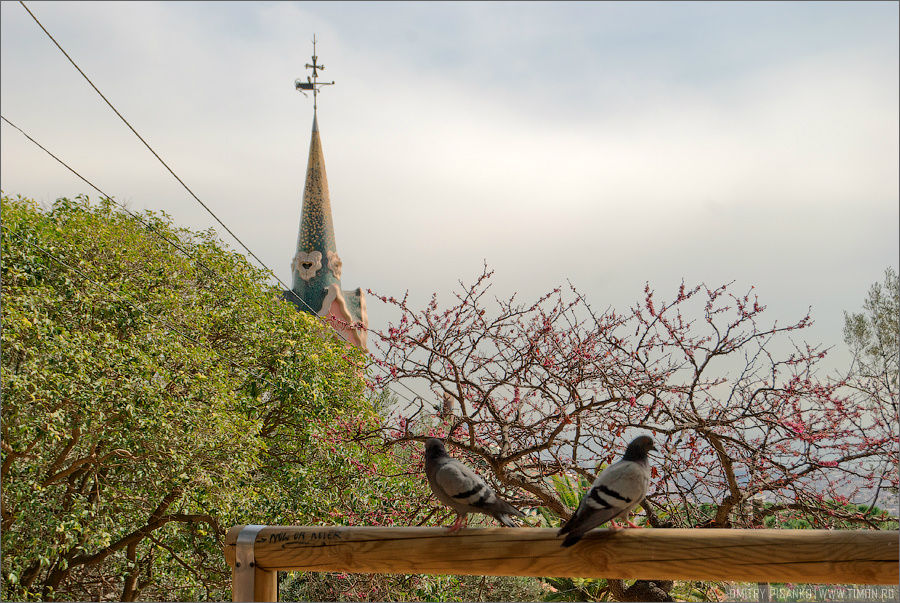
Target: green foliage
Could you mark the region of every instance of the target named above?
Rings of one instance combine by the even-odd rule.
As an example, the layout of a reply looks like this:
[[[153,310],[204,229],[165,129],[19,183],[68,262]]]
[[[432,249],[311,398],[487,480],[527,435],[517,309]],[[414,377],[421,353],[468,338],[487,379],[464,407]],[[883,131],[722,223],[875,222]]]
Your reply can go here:
[[[212,231],[194,232],[173,226],[168,216],[148,212],[137,219],[115,210],[112,202],[61,199],[43,211],[31,201],[3,196],[2,267],[2,510],[3,596],[8,599],[136,599],[190,600],[228,598],[229,573],[221,551],[223,530],[236,523],[341,523],[357,511],[408,491],[410,480],[378,480],[378,472],[403,472],[394,461],[347,442],[348,435],[378,422],[359,370],[361,352],[344,346],[316,320],[280,300],[277,292],[266,286],[264,273],[221,245]]]
[[[898,468],[896,425],[900,420],[900,407],[897,402],[900,397],[900,279],[894,269],[889,267],[885,270],[883,283],[873,283],[863,304],[863,313],[844,313],[844,340],[853,354],[853,360],[846,381],[852,397],[861,407],[865,408],[876,421],[881,420],[890,426],[891,438],[885,441],[884,452],[879,462],[893,478],[885,483],[879,482],[877,489],[883,489],[892,494],[895,505],[898,492],[896,476]]]
[[[595,579],[556,577],[545,577],[541,579],[546,586],[547,591],[542,600],[549,601],[603,601],[611,599],[607,579]],[[574,477],[567,475],[554,475],[550,477],[550,482],[560,501],[574,511],[589,488],[592,482],[588,477],[581,475]],[[559,528],[564,523],[557,514],[547,507],[538,507],[538,514],[541,520],[541,527]],[[606,465],[601,465],[596,471],[601,471]]]
[[[609,601],[616,600],[610,588],[609,581],[605,579],[542,577],[544,594],[541,600],[546,601]],[[549,480],[560,501],[573,510],[577,507],[592,483],[592,479],[586,476],[553,475]],[[716,593],[721,591],[718,584],[701,582],[679,581],[674,586],[669,594],[676,600],[687,601],[702,601],[719,600]],[[539,507],[538,514],[541,519],[541,527],[560,528],[563,522],[556,514],[546,507]],[[715,514],[715,504],[699,504],[695,510],[696,515]],[[657,520],[663,522],[669,518],[669,511],[657,508],[655,512]],[[602,462],[595,470],[598,475],[607,465]],[[643,506],[638,506],[634,512],[640,513]]]
[[[833,512],[836,518],[830,520],[828,525],[834,529],[858,529],[859,522],[842,519],[840,517],[866,517],[878,522],[879,529],[890,530],[896,530],[899,524],[889,511],[864,504],[856,504],[838,501],[828,500],[822,505]],[[761,507],[760,512],[764,516],[763,523],[764,527],[775,529],[822,529],[822,525],[811,522],[808,516],[803,516],[798,512],[791,509],[785,509],[769,503],[765,503]]]
[[[484,576],[449,575],[381,575],[336,573],[292,572],[287,575],[280,587],[279,598],[284,601],[509,601],[538,601],[547,590],[546,586],[535,578]]]
[[[863,304],[863,313],[845,313],[844,340],[857,355],[862,368],[874,373],[884,369],[890,372],[896,384],[897,374],[898,343],[900,339],[900,281],[896,272],[890,267],[885,270],[884,283],[873,283]]]

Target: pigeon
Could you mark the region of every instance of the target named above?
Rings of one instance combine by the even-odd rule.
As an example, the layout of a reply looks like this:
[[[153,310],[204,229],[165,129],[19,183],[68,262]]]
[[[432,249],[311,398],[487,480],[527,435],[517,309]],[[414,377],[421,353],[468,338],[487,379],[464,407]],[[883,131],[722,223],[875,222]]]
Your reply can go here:
[[[436,438],[429,438],[425,444],[425,470],[430,487],[438,499],[457,513],[457,518],[448,533],[453,533],[465,526],[469,513],[479,513],[491,516],[506,527],[519,527],[511,520],[510,515],[526,516],[522,512],[497,496],[482,478],[467,466],[448,455],[442,441]]]
[[[616,518],[623,517],[632,528],[640,527],[628,520],[628,514],[643,500],[649,486],[650,473],[648,463],[648,452],[656,449],[650,436],[643,435],[634,439],[628,446],[621,460],[605,468],[591,485],[575,512],[559,531],[558,536],[567,535],[561,546],[568,547],[577,542],[590,530],[610,520],[613,531],[621,529],[615,522]]]

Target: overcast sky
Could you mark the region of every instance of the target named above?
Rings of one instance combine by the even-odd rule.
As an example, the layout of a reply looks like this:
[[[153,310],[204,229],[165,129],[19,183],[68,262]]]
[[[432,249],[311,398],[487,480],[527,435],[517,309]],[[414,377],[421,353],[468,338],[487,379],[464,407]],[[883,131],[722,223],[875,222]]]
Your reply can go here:
[[[325,78],[338,82],[320,95],[319,118],[345,289],[368,288],[391,296],[409,292],[418,305],[479,275],[483,259],[494,269],[497,293],[519,291],[526,301],[570,279],[597,308],[625,308],[640,299],[646,280],[669,300],[680,282],[717,285],[734,280],[740,293],[755,285],[770,320],[798,320],[810,305],[816,323],[805,339],[842,349],[843,310],[859,310],[870,285],[898,262],[898,87],[898,6],[897,2],[709,3],[547,3],[29,2],[25,3],[107,97],[181,177],[259,257],[287,283],[296,242],[313,104],[293,89],[294,78],[305,77],[314,32]],[[179,225],[205,229],[215,222],[174,180],[95,93],[17,2],[2,2],[1,113],[106,191],[134,209],[166,210]],[[58,197],[94,192],[12,129],[2,124],[2,191],[49,203]],[[370,295],[370,326],[383,329],[392,315]]]

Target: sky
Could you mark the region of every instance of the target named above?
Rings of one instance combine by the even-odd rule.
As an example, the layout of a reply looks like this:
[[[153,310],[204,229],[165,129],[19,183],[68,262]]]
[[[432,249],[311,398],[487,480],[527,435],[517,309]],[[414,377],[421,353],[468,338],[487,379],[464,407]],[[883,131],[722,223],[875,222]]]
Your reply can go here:
[[[679,283],[717,285],[732,281],[740,294],[754,286],[770,322],[797,321],[811,308],[815,324],[803,335],[808,342],[835,348],[829,360],[836,369],[849,360],[842,339],[843,311],[859,311],[867,292],[900,255],[898,2],[576,2],[75,2],[25,2],[86,74],[195,193],[287,284],[297,236],[313,106],[292,84],[307,75],[314,34],[324,79],[337,81],[319,95],[319,118],[344,288],[398,296],[408,290],[412,304],[421,308],[435,291],[445,303],[460,280],[471,284],[486,261],[494,271],[494,293],[529,300],[571,281],[597,309],[625,309],[641,299],[645,282],[671,301]],[[141,144],[57,49],[18,2],[4,1],[0,7],[0,108],[2,114],[131,210],[164,210],[181,226],[217,229],[234,249],[240,249]],[[96,193],[5,123],[0,131],[0,188],[49,205],[57,197]],[[370,327],[383,330],[396,315],[370,294],[368,301]]]

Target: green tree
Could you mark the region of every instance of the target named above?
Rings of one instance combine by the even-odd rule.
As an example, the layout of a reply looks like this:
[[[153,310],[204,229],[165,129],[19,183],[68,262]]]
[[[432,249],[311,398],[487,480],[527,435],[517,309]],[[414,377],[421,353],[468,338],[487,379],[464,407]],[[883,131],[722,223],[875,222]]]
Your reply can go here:
[[[900,359],[900,280],[894,269],[889,267],[885,271],[883,283],[874,283],[869,290],[868,295],[863,304],[863,312],[855,313],[844,312],[844,340],[854,354],[851,375],[864,379],[876,381],[879,387],[896,401],[898,390],[898,363]]]
[[[898,455],[896,430],[900,420],[900,407],[897,402],[900,395],[900,280],[895,270],[889,266],[885,271],[883,283],[876,282],[871,286],[864,302],[862,312],[844,313],[844,340],[854,356],[846,379],[846,385],[852,389],[855,400],[872,414],[874,420],[893,425],[893,437],[883,442],[882,465],[896,475],[900,459]],[[867,512],[872,515],[882,490],[890,491],[896,498],[897,488],[881,479],[868,485],[875,493]],[[889,416],[884,415],[886,408],[893,413]]]
[[[379,421],[367,396],[359,351],[345,347],[318,321],[281,301],[260,271],[223,246],[212,231],[194,232],[174,226],[166,215],[149,212],[136,217],[117,211],[110,200],[61,199],[44,211],[28,200],[2,197],[2,510],[3,596],[8,599],[228,599],[229,579],[221,548],[225,528],[238,523],[342,523],[365,520],[371,523],[408,509],[392,503],[417,485],[411,478],[381,479],[379,474],[404,473],[391,458],[366,451],[349,441],[351,435]]]

